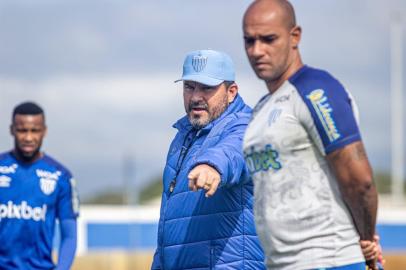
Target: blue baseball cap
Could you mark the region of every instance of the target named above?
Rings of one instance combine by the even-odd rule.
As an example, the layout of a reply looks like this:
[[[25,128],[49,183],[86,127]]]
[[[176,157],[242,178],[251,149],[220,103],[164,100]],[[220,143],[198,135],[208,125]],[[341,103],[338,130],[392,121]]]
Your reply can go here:
[[[183,66],[183,73],[181,79],[176,80],[175,82],[182,81],[194,81],[205,85],[212,86],[216,86],[220,84],[225,81],[235,81],[235,75],[234,66],[232,61],[230,57],[226,54],[222,52],[211,50],[196,50],[198,51],[193,51],[187,54]]]

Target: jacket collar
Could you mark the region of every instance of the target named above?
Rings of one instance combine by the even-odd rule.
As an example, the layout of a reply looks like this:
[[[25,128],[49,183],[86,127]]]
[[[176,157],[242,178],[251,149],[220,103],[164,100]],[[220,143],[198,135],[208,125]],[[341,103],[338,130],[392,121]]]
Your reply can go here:
[[[234,100],[218,118],[211,122],[201,129],[199,133],[206,133],[210,131],[215,125],[227,116],[236,112],[240,111],[246,106],[239,94],[237,94]],[[173,123],[173,127],[178,129],[180,131],[189,131],[193,128],[187,116],[187,115],[179,119],[174,125]]]

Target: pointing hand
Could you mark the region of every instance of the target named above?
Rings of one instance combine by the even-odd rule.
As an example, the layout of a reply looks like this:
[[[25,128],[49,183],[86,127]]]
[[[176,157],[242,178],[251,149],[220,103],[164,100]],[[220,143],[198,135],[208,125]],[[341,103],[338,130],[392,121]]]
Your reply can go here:
[[[210,166],[206,164],[200,164],[191,170],[188,176],[189,182],[189,188],[194,191],[198,191],[196,190],[201,189],[207,190],[205,196],[208,197],[212,196],[216,191],[220,183],[221,179],[220,175],[217,170]]]

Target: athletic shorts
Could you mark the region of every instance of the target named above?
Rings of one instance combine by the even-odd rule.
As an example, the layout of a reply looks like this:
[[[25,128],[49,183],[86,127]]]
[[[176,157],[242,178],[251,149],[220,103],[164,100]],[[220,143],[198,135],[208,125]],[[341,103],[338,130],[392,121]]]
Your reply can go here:
[[[341,266],[329,268],[323,268],[313,269],[316,270],[364,270],[366,269],[366,265],[365,262],[360,262],[362,263],[358,263],[347,265]]]

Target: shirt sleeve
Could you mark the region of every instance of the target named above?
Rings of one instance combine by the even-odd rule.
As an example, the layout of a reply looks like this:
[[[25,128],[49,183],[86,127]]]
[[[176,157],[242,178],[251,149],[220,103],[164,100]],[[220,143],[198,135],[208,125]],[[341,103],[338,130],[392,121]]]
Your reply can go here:
[[[298,113],[302,123],[305,127],[323,155],[326,155],[351,143],[361,140],[361,137],[358,125],[358,111],[356,105],[351,96],[338,81],[329,76],[325,76],[315,82],[302,85],[296,85],[303,101],[304,106],[299,106],[299,111]]]
[[[58,197],[57,206],[57,216],[60,220],[67,219],[77,218],[79,214],[79,201],[78,194],[76,186],[76,182],[72,175],[68,174],[60,180],[60,189]]]

